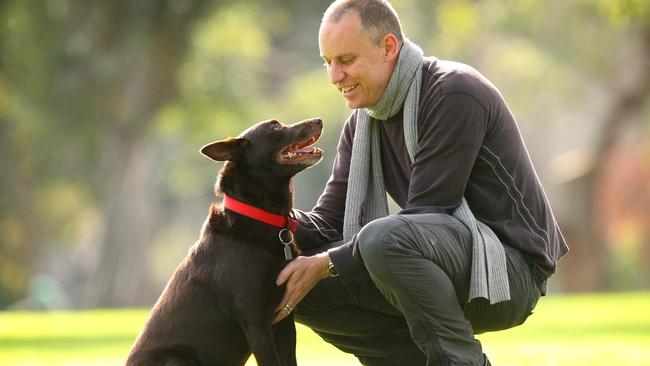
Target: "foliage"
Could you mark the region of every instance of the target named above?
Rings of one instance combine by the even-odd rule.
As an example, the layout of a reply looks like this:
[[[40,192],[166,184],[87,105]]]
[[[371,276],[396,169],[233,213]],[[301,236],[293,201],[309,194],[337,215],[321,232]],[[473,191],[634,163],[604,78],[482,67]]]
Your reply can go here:
[[[575,295],[543,298],[534,313],[524,325],[507,331],[485,334],[478,337],[482,342],[484,349],[494,364],[518,366],[549,365],[565,366],[580,365],[607,365],[634,366],[644,364],[647,360],[650,343],[650,316],[647,311],[650,301],[650,293]],[[80,312],[27,313],[0,313],[0,363],[15,365],[66,365],[73,364],[96,365],[119,365],[124,359],[147,314],[146,310],[95,310]],[[354,358],[339,351],[324,342],[307,328],[298,326],[298,360],[303,365],[353,365],[358,364]]]
[[[314,204],[329,174],[339,131],[348,114],[337,91],[328,82],[319,57],[317,43],[318,22],[329,0],[300,1],[254,0],[241,1],[193,0],[138,1],[8,0],[0,3],[0,252],[0,309],[32,296],[39,273],[55,280],[71,307],[146,304],[154,298],[197,235],[213,195],[212,186],[218,165],[200,157],[197,151],[206,142],[234,135],[257,120],[275,118],[288,123],[319,115],[326,123],[321,145],[327,153],[322,164],[298,176],[296,206],[307,210]],[[560,190],[553,158],[566,151],[597,149],[610,104],[615,105],[650,67],[644,50],[650,35],[650,2],[641,0],[520,1],[394,0],[407,35],[425,48],[425,53],[472,64],[497,85],[517,117],[533,159],[560,219],[570,217],[583,197]],[[625,119],[648,125],[648,97],[639,91],[641,100]],[[647,144],[648,129],[633,129],[641,143]],[[39,304],[47,309],[58,304]]]

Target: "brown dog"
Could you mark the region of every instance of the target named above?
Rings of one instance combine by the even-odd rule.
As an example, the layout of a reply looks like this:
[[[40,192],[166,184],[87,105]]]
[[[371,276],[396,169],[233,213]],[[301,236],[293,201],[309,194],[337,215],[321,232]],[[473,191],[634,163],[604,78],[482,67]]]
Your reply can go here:
[[[208,144],[201,149],[202,154],[216,161],[227,161],[219,174],[215,188],[217,195],[224,194],[224,207],[213,204],[201,231],[200,238],[177,269],[153,308],[146,324],[136,340],[127,361],[126,365],[243,365],[252,352],[260,365],[296,365],[295,350],[295,328],[292,315],[272,327],[275,308],[282,297],[285,288],[276,286],[275,279],[288,260],[297,254],[292,234],[296,221],[290,216],[293,198],[290,181],[293,176],[304,169],[317,163],[322,158],[322,150],[312,147],[322,132],[322,123],[318,118],[286,126],[276,121],[261,122],[243,132],[240,136]]]

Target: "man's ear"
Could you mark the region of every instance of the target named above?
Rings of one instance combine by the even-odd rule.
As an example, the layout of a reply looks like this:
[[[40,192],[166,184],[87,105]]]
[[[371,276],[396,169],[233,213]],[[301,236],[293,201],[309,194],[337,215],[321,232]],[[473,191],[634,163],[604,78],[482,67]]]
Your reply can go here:
[[[381,47],[384,49],[386,60],[396,59],[399,55],[400,47],[396,36],[391,33],[387,33],[381,41]]]
[[[243,138],[228,138],[220,141],[213,142],[202,147],[200,151],[202,154],[211,159],[217,161],[238,161],[243,158],[244,154],[251,142],[247,139]]]

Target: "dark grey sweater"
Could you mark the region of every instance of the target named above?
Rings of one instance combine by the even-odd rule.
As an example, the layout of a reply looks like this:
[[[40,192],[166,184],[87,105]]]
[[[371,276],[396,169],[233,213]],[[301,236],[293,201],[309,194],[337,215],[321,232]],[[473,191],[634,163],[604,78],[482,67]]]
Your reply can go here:
[[[490,227],[503,242],[524,252],[532,265],[539,284],[554,272],[558,260],[568,249],[534,169],[513,116],[496,87],[474,69],[463,64],[426,57],[423,67],[422,89],[417,121],[418,127],[418,150],[412,165],[405,145],[402,112],[381,123],[382,164],[387,192],[402,209],[398,214],[433,213],[450,213],[459,205],[464,195],[476,218]],[[300,248],[311,249],[341,239],[351,151],[358,112],[354,111],[343,127],[331,176],[316,205],[311,212],[295,211],[299,224],[296,240]],[[330,256],[343,281],[347,282],[363,269],[363,264],[353,257],[354,239],[330,251]]]

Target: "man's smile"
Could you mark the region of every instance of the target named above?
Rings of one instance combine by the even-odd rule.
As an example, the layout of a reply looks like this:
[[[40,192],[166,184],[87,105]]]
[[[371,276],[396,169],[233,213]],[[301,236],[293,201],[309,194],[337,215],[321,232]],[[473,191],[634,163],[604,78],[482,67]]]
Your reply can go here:
[[[352,85],[344,86],[340,86],[339,89],[344,95],[348,94],[354,90],[360,85],[358,84],[354,84]]]

